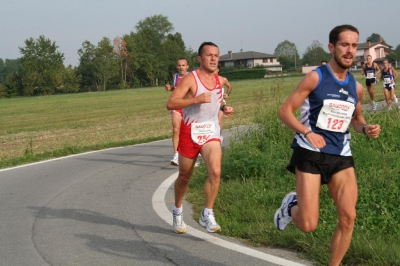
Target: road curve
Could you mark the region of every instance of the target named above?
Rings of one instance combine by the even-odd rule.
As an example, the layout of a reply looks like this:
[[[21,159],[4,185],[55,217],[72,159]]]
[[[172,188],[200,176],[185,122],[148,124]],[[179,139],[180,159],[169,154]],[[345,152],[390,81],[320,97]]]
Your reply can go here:
[[[162,265],[312,265],[299,259],[292,253],[280,250],[260,248],[251,249],[232,239],[218,235],[210,235],[191,218],[190,205],[185,202],[185,220],[189,226],[187,234],[179,235],[174,233],[168,220],[168,211],[173,203],[173,192],[171,186],[177,168],[169,164],[172,148],[171,140],[164,140],[150,143],[81,154],[18,167],[0,170],[0,265]],[[224,130],[224,136],[229,137],[231,133]]]

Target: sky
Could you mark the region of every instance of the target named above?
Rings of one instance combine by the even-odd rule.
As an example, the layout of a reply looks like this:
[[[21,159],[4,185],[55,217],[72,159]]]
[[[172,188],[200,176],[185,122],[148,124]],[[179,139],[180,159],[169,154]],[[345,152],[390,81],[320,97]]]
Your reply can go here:
[[[231,52],[252,51],[273,54],[278,44],[286,40],[295,44],[301,57],[314,40],[319,41],[327,51],[329,32],[337,25],[350,24],[358,28],[360,35],[360,42],[364,42],[373,33],[380,34],[393,49],[400,44],[400,33],[398,28],[400,17],[400,0],[375,1],[363,0],[336,0],[332,1],[320,0],[181,0],[116,0],[110,1],[94,0],[1,0],[0,15],[0,59],[15,59],[21,57],[19,47],[25,47],[25,40],[32,38],[36,39],[43,35],[59,46],[58,51],[64,54],[64,65],[77,66],[79,61],[77,52],[86,40],[96,45],[104,37],[108,37],[111,41],[114,37],[135,32],[135,27],[139,21],[151,16],[160,14],[167,17],[174,27],[174,32],[181,33],[186,46],[196,51],[203,41],[212,41],[219,46],[221,55]]]

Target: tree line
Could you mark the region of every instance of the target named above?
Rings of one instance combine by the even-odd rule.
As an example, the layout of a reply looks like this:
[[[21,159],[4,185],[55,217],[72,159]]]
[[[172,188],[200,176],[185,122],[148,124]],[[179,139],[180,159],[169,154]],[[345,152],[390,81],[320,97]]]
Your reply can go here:
[[[82,43],[82,47],[78,50],[79,64],[75,67],[63,65],[64,54],[59,51],[56,43],[42,35],[36,39],[32,38],[25,40],[25,47],[19,47],[22,56],[16,60],[0,59],[0,97],[47,95],[59,93],[68,93],[97,91],[135,87],[155,86],[170,80],[176,71],[175,67],[177,58],[186,57],[193,68],[198,65],[196,58],[197,53],[190,48],[186,48],[182,36],[179,32],[173,33],[174,29],[173,25],[169,22],[167,17],[160,15],[154,15],[138,22],[134,31],[120,37],[118,36],[111,40],[105,36],[96,45],[86,40]]]
[[[19,48],[22,56],[17,59],[0,59],[0,97],[28,96],[97,91],[162,85],[169,81],[176,71],[175,67],[177,58],[186,57],[192,69],[198,66],[196,58],[197,52],[185,46],[182,36],[179,32],[174,33],[174,27],[164,15],[154,15],[138,22],[134,31],[120,37],[118,36],[111,40],[105,36],[96,45],[86,40],[78,51],[79,65],[75,67],[70,66],[64,67],[64,54],[59,51],[56,43],[42,35],[35,39],[31,37],[25,41],[25,46]],[[317,65],[322,61],[329,60],[330,56],[322,47],[321,43],[314,41],[300,58],[295,44],[285,40],[276,47],[274,54],[279,58],[284,70],[294,69],[306,64]],[[400,59],[400,44],[392,56],[391,61]],[[379,38],[378,34],[374,34],[370,37]]]
[[[301,59],[295,44],[287,40],[285,40],[277,45],[274,53],[278,58],[281,65],[283,65],[283,70],[287,71],[296,69],[300,66],[310,65],[311,66],[319,65],[323,61],[329,61],[331,57],[330,53],[326,52],[323,47],[323,46],[318,40],[314,40],[311,45],[307,47]],[[385,57],[389,60],[389,62],[393,63],[400,60],[400,44],[393,50],[394,51]],[[381,39],[384,44],[385,43],[384,39],[377,33],[373,33],[366,39],[372,42],[379,42]]]

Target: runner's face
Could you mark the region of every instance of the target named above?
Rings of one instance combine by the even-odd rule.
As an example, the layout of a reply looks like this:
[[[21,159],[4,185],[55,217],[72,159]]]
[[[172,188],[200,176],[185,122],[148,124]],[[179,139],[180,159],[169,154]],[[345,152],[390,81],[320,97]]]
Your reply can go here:
[[[385,68],[388,68],[388,64],[389,65],[388,61],[383,61],[383,64]]]
[[[343,69],[347,69],[351,67],[354,61],[355,54],[357,49],[359,35],[355,32],[347,30],[339,34],[339,39],[335,46],[331,44],[329,45],[330,51],[334,56],[335,62]]]
[[[372,57],[370,56],[367,57],[367,62],[370,63],[372,62]]]
[[[203,47],[202,55],[198,56],[198,60],[202,68],[214,73],[218,67],[219,57],[219,51],[218,47],[207,45]]]
[[[180,76],[185,75],[187,72],[189,65],[188,65],[186,60],[178,60],[176,66],[176,68]]]

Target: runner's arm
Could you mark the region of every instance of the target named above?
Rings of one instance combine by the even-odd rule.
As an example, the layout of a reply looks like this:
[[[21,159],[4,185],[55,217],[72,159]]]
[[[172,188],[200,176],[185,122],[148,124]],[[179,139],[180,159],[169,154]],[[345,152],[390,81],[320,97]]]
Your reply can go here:
[[[168,91],[172,91],[176,88],[173,86],[172,86],[168,83],[165,85],[165,89]],[[174,82],[175,77],[173,74],[172,79]]]
[[[365,73],[364,75],[365,69],[365,64],[362,65],[361,75],[363,75],[364,77]]]
[[[281,107],[279,111],[278,115],[281,121],[290,129],[296,132],[300,133],[304,135],[308,132],[306,139],[313,147],[318,148],[323,148],[326,144],[324,138],[320,135],[312,132],[295,117],[294,111],[298,109],[304,101],[315,88],[317,86],[319,79],[319,74],[315,71],[311,71],[302,79],[295,90],[290,94],[288,98],[285,102]]]
[[[228,90],[227,91],[227,95],[229,96],[232,90],[232,87],[227,78],[224,77],[224,85],[227,86]]]
[[[370,137],[373,138],[377,138],[379,135],[381,130],[379,125],[375,124],[376,125],[371,125],[367,124],[362,114],[362,107],[361,103],[364,95],[364,89],[362,85],[358,82],[357,83],[357,93],[359,100],[356,106],[353,117],[351,121],[351,124],[355,131],[365,134]]]
[[[374,65],[376,72],[375,76],[376,76],[381,72],[379,67],[375,62]]]
[[[398,76],[398,72],[392,67],[392,71],[394,76],[394,80],[396,80]]]
[[[211,92],[207,92],[200,95],[196,97],[193,97],[195,93],[196,89],[196,83],[193,75],[185,75],[179,83],[177,87],[173,91],[170,96],[167,102],[167,109],[172,110],[181,109],[191,105],[196,104],[211,102]]]

